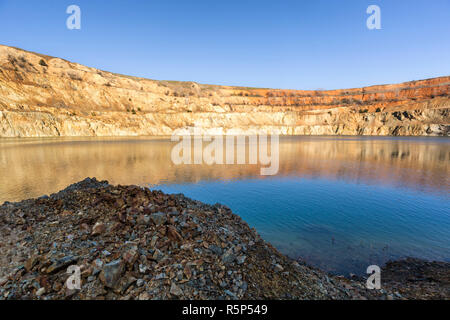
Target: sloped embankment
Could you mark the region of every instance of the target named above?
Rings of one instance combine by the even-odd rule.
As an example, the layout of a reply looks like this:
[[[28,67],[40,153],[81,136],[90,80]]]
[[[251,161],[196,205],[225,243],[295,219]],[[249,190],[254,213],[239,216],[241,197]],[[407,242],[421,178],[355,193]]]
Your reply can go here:
[[[113,186],[95,179],[87,179],[51,196],[15,203],[6,203],[0,207],[0,299],[268,299],[383,299],[406,298],[449,298],[444,281],[423,281],[411,288],[406,281],[399,281],[394,272],[389,273],[391,282],[383,284],[383,290],[366,290],[364,282],[331,276],[285,257],[265,241],[240,218],[223,205],[210,206],[187,198],[182,195],[169,195],[135,186]],[[69,290],[66,286],[67,268],[74,264],[81,268],[81,290]],[[448,278],[450,269],[449,264],[441,264],[440,273]],[[428,273],[432,273],[433,265],[428,265]],[[415,267],[416,279],[421,268]],[[405,270],[405,265],[400,263],[399,268]]]

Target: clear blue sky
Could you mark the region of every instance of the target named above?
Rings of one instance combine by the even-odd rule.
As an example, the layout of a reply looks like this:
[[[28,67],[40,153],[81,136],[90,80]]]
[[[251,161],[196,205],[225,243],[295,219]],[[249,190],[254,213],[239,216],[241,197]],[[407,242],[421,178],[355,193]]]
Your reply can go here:
[[[450,0],[355,0],[273,1],[165,0],[70,0],[0,0],[0,43],[63,58],[86,65],[114,72],[162,80],[185,80],[203,83],[278,88],[309,89],[349,88],[375,84],[394,83],[446,75],[450,75]],[[73,31],[66,29],[66,8],[72,4],[80,5],[82,12],[82,30]],[[367,30],[366,25],[366,9],[371,3],[381,6],[382,30]]]

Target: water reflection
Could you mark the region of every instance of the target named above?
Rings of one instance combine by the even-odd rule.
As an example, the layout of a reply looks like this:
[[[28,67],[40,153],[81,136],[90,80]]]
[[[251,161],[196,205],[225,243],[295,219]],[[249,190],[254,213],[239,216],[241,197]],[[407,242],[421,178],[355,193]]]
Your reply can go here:
[[[195,183],[201,181],[228,180],[240,180],[246,178],[271,179],[260,175],[260,165],[185,165],[175,166],[170,159],[172,147],[176,144],[165,139],[141,138],[90,138],[74,140],[60,139],[0,140],[0,202],[21,200],[55,192],[88,176],[94,176],[118,184],[155,185],[165,183]],[[280,139],[280,166],[278,177],[319,178],[410,188],[421,191],[448,194],[450,189],[449,171],[450,149],[450,138],[381,138],[287,137]]]

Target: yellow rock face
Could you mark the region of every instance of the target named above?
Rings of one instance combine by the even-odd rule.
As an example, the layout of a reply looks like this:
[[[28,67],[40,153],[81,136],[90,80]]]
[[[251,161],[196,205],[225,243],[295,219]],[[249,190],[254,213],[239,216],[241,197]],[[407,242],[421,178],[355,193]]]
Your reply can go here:
[[[319,91],[280,90],[204,85],[191,82],[157,81],[114,74],[51,57],[0,45],[0,137],[104,136],[171,135],[176,129],[198,126],[213,134],[224,134],[237,131],[245,133],[260,131],[290,135],[449,135],[450,127],[450,76],[393,85],[387,85],[345,90]]]

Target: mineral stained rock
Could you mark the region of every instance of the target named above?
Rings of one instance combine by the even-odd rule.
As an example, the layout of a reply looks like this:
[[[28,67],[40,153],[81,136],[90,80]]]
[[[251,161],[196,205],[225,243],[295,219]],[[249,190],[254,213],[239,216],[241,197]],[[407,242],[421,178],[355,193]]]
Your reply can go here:
[[[204,129],[208,134],[243,133],[249,134],[257,132],[274,133],[285,135],[339,135],[448,136],[450,132],[450,76],[390,85],[379,85],[357,89],[318,91],[282,90],[205,85],[192,82],[158,81],[114,74],[56,58],[0,45],[0,137],[111,136],[137,136],[172,135],[175,130],[195,125]]]
[[[382,290],[367,290],[363,280],[333,276],[282,255],[228,208],[222,205],[211,206],[187,198],[182,195],[169,195],[136,186],[113,186],[95,179],[84,180],[48,197],[14,203],[5,203],[0,208],[0,299],[258,299],[449,299],[450,263],[433,263],[414,260],[388,263]],[[67,268],[73,265],[80,267],[81,289],[66,288]],[[102,225],[101,232],[85,232],[99,229],[99,221]],[[152,212],[157,214],[157,219],[149,218]]]

